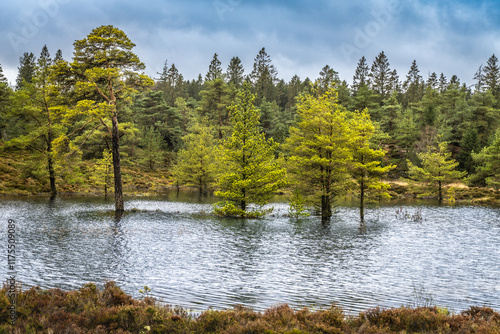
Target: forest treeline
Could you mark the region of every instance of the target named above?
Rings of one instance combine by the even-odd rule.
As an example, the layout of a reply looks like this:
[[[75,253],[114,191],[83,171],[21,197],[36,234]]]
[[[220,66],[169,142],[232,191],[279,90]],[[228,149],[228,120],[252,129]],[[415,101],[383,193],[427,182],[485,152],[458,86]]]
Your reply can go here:
[[[373,180],[372,174],[389,179],[410,178],[437,183],[441,199],[442,167],[455,179],[462,179],[472,186],[490,186],[498,189],[500,177],[500,67],[495,54],[477,69],[473,85],[469,86],[454,75],[448,79],[443,73],[433,72],[424,79],[415,60],[411,61],[408,73],[399,75],[383,51],[370,63],[364,56],[359,60],[352,81],[341,79],[333,67],[325,64],[316,78],[301,78],[295,74],[288,82],[279,78],[278,72],[265,48],[257,52],[252,69],[245,69],[237,55],[224,67],[217,53],[207,63],[207,73],[190,80],[185,78],[175,64],[166,62],[156,79],[142,74],[145,66],[131,50],[135,46],[121,30],[111,26],[103,26],[93,30],[87,37],[74,43],[75,50],[71,60],[65,59],[59,49],[53,57],[45,46],[38,57],[28,51],[21,56],[15,87],[9,86],[0,66],[0,147],[3,157],[14,154],[22,161],[18,172],[25,178],[37,183],[43,190],[57,193],[57,183],[91,184],[97,187],[121,186],[121,166],[147,171],[162,170],[170,172],[173,182],[197,186],[200,192],[216,188],[221,196],[234,204],[233,209],[245,209],[245,199],[251,187],[277,189],[286,185],[277,181],[286,178],[283,173],[297,170],[287,182],[300,202],[301,194],[298,185],[305,183],[321,189],[320,201],[328,200],[322,196],[341,194],[338,184],[346,175],[367,190],[384,188]],[[243,181],[234,179],[235,175],[221,175],[219,171],[248,156],[231,157],[239,148],[244,152],[256,151],[255,165],[266,165],[255,184],[242,185],[237,195],[232,194],[235,182],[246,182],[247,171],[242,171]],[[326,148],[325,152],[307,158],[308,151]],[[318,128],[331,131],[330,137],[320,138]],[[350,153],[343,157],[338,149],[347,147]],[[316,119],[325,112],[330,115],[321,122]],[[328,185],[318,179],[333,176]],[[247,203],[259,203],[259,194]],[[262,181],[263,174],[276,178]],[[249,137],[254,141],[251,148],[246,141]],[[117,210],[123,210],[123,204],[117,203]],[[308,148],[303,145],[317,140]]]

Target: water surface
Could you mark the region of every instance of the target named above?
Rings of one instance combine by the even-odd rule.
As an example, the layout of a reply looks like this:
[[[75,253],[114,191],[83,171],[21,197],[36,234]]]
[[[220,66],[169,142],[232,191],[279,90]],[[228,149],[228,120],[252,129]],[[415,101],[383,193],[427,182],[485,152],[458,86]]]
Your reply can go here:
[[[0,224],[6,235],[8,218],[18,223],[18,279],[28,286],[37,285],[43,288],[79,289],[85,283],[94,282],[101,286],[108,280],[113,280],[125,291],[135,297],[141,297],[139,290],[145,285],[150,286],[152,295],[169,304],[180,305],[193,310],[224,309],[239,304],[262,310],[278,303],[287,303],[294,307],[309,306],[326,307],[336,303],[352,313],[377,306],[392,307],[432,303],[460,312],[472,305],[486,305],[500,310],[500,212],[498,208],[461,205],[439,206],[426,203],[391,204],[367,211],[367,229],[359,229],[358,209],[349,205],[341,206],[329,225],[323,225],[317,216],[297,220],[286,217],[287,207],[285,203],[274,203],[274,214],[262,219],[243,220],[208,216],[213,199],[201,202],[195,197],[170,196],[153,198],[127,198],[126,207],[135,211],[125,213],[119,222],[112,213],[114,205],[99,198],[58,198],[54,201],[44,198],[5,198],[0,200]],[[420,209],[424,220],[417,222],[395,215],[399,207],[411,214]],[[5,256],[0,272],[6,278],[7,261]]]

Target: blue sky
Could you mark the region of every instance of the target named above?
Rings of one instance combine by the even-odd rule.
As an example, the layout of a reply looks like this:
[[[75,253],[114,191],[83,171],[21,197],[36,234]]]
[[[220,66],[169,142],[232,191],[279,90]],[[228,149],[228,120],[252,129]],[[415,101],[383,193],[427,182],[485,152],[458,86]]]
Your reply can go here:
[[[174,63],[186,79],[193,79],[200,73],[205,76],[212,55],[217,52],[225,70],[232,56],[240,56],[247,74],[251,71],[254,59],[260,49],[264,46],[278,71],[278,77],[288,80],[295,74],[315,79],[324,65],[328,64],[350,83],[358,60],[364,55],[370,64],[382,49],[388,57],[391,67],[397,69],[402,81],[409,70],[411,62],[415,59],[424,78],[431,72],[444,72],[448,79],[454,74],[470,85],[475,72],[493,53],[500,54],[500,2],[495,1],[357,0],[346,1],[322,0],[210,0],[206,1],[192,0],[177,1],[157,0],[142,2],[127,0],[116,1],[112,0],[26,0],[22,2],[7,0],[0,5],[0,63],[11,82],[15,80],[19,58],[26,51],[39,55],[44,43],[52,54],[61,48],[66,59],[71,60],[74,40],[84,38],[94,27],[111,24],[123,30],[137,46],[134,50],[147,67],[146,73],[154,77],[162,69],[164,62]]]

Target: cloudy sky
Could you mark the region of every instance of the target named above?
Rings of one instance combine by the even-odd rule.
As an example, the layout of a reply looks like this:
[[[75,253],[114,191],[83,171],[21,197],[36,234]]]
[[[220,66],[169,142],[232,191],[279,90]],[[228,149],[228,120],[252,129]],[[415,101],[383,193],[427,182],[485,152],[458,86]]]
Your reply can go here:
[[[414,58],[424,78],[431,72],[444,72],[448,79],[454,74],[458,75],[462,82],[473,83],[473,76],[479,66],[485,63],[492,54],[500,54],[500,3],[496,0],[475,1],[383,0],[285,0],[150,0],[141,2],[129,0],[26,0],[22,1],[6,0],[0,4],[0,62],[8,79],[14,83],[20,56],[25,52],[32,52],[38,56],[45,43],[52,55],[60,48],[68,61],[72,58],[74,40],[83,39],[94,27],[110,24],[122,29],[136,45],[135,51],[147,67],[146,73],[157,78],[156,72],[161,72],[164,62],[174,63],[186,79],[195,79],[199,73],[205,74],[214,53],[218,53],[224,70],[233,56],[240,56],[247,74],[251,71],[254,59],[260,49],[264,46],[278,72],[278,77],[288,80],[295,74],[301,77],[317,78],[322,67],[327,64],[339,72],[341,78],[350,83],[358,60],[364,55],[370,64],[382,49],[388,57],[391,67],[397,69],[401,79],[405,77]]]

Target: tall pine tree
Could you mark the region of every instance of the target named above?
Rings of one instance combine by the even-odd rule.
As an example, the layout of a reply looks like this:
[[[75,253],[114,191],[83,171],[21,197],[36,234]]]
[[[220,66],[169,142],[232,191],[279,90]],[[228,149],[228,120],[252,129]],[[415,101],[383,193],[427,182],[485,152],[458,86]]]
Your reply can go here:
[[[290,136],[286,142],[285,147],[289,154],[290,170],[297,180],[303,190],[310,193],[315,203],[321,207],[321,216],[324,221],[329,220],[332,215],[332,206],[337,196],[345,194],[347,187],[346,182],[350,179],[348,175],[348,164],[352,159],[352,154],[350,148],[352,137],[348,116],[344,108],[339,106],[337,91],[332,87],[322,94],[318,94],[319,89],[317,82],[313,89],[313,94],[302,94],[297,105],[299,116],[299,121],[296,126],[290,128]]]
[[[267,204],[275,191],[285,186],[285,170],[280,167],[275,159],[275,152],[278,146],[272,139],[266,139],[265,134],[260,131],[259,112],[254,106],[255,96],[251,93],[250,86],[245,83],[238,97],[237,104],[231,107],[232,121],[232,135],[225,139],[219,154],[219,165],[220,173],[218,185],[220,189],[215,194],[225,199],[214,207],[214,211],[221,215],[238,216],[242,217],[263,215],[266,211],[261,208],[248,211],[248,205],[252,203],[261,206]]]

